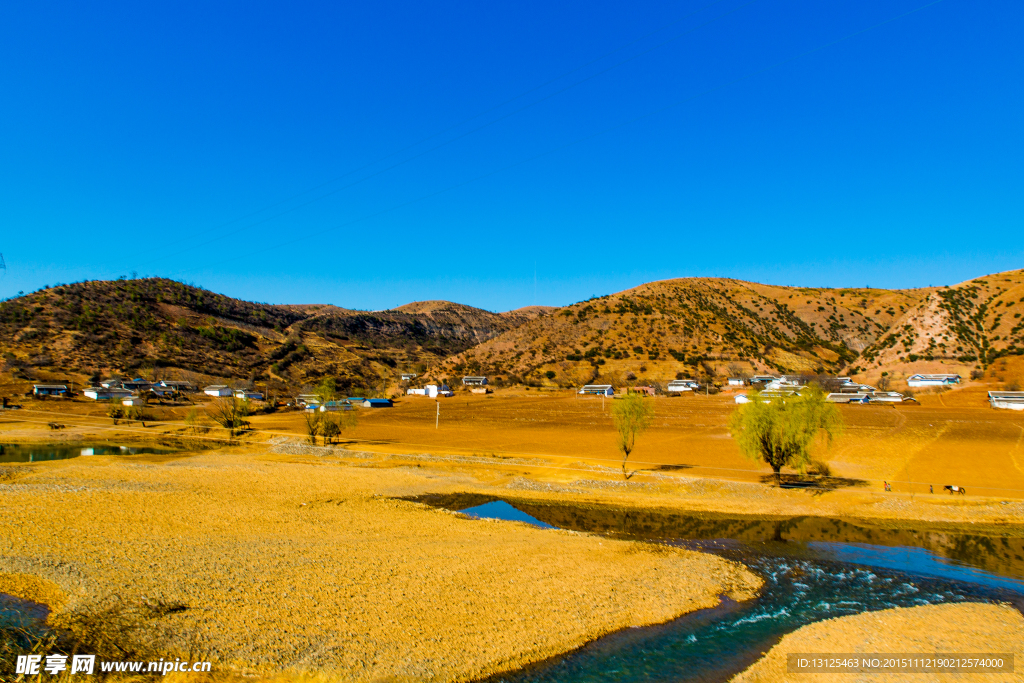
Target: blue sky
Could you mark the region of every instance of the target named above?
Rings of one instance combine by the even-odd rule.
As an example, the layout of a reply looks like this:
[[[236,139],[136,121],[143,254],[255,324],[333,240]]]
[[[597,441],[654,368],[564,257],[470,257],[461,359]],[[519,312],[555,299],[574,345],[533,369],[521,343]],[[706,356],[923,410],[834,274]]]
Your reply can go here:
[[[560,305],[663,278],[711,275],[795,285],[906,287],[946,284],[1024,265],[1024,52],[1020,49],[1024,4],[1015,1],[705,0],[669,2],[369,3],[127,3],[13,2],[0,5],[0,248],[8,267],[0,298],[48,284],[131,275],[163,275],[250,300],[379,309],[421,299],[449,299],[497,311],[533,304]]]

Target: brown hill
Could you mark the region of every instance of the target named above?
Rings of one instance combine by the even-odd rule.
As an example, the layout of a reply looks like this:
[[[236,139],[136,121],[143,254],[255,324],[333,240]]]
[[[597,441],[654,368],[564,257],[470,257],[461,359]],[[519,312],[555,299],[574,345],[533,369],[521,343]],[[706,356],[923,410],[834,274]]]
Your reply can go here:
[[[1001,356],[1024,354],[1024,271],[1016,270],[986,276],[955,285],[928,290],[918,303],[893,321],[890,331],[866,348],[858,365],[871,377],[880,376],[882,372],[905,375],[917,372],[955,372],[966,375],[973,370],[987,367]]]
[[[0,345],[6,373],[23,379],[65,376],[83,381],[107,374],[158,374],[166,378],[192,373],[200,380],[208,378],[262,379],[293,387],[313,382],[325,375],[337,376],[340,386],[372,387],[407,368],[422,369],[448,355],[462,351],[528,320],[526,315],[497,314],[448,302],[415,303],[390,311],[366,312],[316,304],[283,306],[244,302],[162,278],[136,280],[98,281],[57,286],[0,303]]]
[[[909,290],[794,288],[715,278],[687,278],[646,284],[628,291],[584,301],[519,326],[472,349],[442,361],[437,374],[480,373],[568,385],[602,378],[615,384],[633,375],[663,380],[682,375],[726,373],[739,374],[772,371],[795,372],[834,372],[848,369],[860,352],[876,343],[896,321],[921,304],[935,289]]]

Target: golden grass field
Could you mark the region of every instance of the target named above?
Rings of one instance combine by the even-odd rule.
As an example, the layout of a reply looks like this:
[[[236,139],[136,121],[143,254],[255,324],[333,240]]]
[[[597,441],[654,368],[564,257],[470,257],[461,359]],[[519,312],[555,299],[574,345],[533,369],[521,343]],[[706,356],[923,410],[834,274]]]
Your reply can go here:
[[[542,530],[520,523],[471,520],[459,515],[390,497],[473,486],[471,479],[418,468],[362,468],[331,459],[226,450],[196,455],[80,458],[16,468],[0,491],[4,515],[0,516],[0,588],[38,598],[45,590],[23,576],[40,577],[66,595],[54,619],[60,625],[63,614],[121,604],[181,605],[186,609],[152,617],[138,634],[163,652],[216,662],[218,670],[261,674],[313,671],[334,680],[467,681],[563,653],[610,631],[669,620],[683,613],[717,604],[722,593],[745,600],[760,586],[760,579],[738,565],[710,555],[563,531]]]
[[[480,493],[527,501],[563,501],[649,509],[872,518],[885,523],[997,526],[1011,536],[1024,534],[1024,454],[1020,453],[1024,414],[988,409],[982,383],[949,392],[921,395],[921,405],[840,407],[848,429],[824,457],[839,482],[833,491],[783,490],[761,483],[771,470],[741,457],[726,427],[735,405],[731,395],[653,398],[657,420],[639,441],[629,466],[639,472],[623,484],[610,417],[611,400],[524,390],[441,400],[410,397],[387,409],[359,411],[359,424],[333,449],[305,449],[302,414],[290,411],[252,417],[253,430],[225,446],[223,429],[191,436],[180,421],[187,408],[150,408],[157,422],[114,426],[100,405],[75,401],[29,402],[0,416],[0,441],[137,442],[185,439],[209,449],[158,456],[80,457],[73,460],[0,466],[0,592],[48,597],[60,615],[122,601],[136,606],[147,600],[189,608],[147,621],[145,634],[167,652],[203,653],[226,671],[267,675],[315,672],[325,680],[469,680],[565,652],[605,633],[633,625],[656,623],[716,603],[721,592],[744,598],[760,584],[756,576],[717,557],[568,532],[539,530],[518,523],[477,521],[392,498],[425,493]],[[946,483],[967,487],[966,497],[941,494]],[[67,426],[57,433],[46,428],[52,420]],[[881,480],[893,482],[893,493],[882,492]],[[951,628],[948,621],[934,620],[931,627]]]

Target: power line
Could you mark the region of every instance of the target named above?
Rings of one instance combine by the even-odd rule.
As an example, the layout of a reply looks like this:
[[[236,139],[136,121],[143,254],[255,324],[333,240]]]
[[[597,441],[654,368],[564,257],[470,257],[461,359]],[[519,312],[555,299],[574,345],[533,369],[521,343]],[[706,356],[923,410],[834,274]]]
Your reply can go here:
[[[805,51],[694,94],[582,137],[513,163],[404,202],[326,229],[324,231],[337,231],[458,189],[599,137],[677,107],[694,101],[816,53],[938,4],[944,0],[933,1]],[[259,254],[301,241],[304,237],[279,242],[268,248],[230,259],[219,259],[216,264],[229,262]],[[177,272],[188,273],[204,269],[215,264],[210,264]]]

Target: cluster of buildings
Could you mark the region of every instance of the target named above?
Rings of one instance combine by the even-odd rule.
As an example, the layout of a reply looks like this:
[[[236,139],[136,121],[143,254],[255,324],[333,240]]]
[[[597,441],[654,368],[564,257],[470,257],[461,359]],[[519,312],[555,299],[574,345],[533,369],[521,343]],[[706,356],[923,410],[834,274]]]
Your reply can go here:
[[[447,384],[429,384],[419,388],[408,388],[405,395],[414,396],[424,396],[432,398],[454,396],[454,393]],[[462,378],[462,385],[468,387],[475,393],[489,393],[487,386],[489,382],[488,378],[484,376],[466,376]],[[416,375],[409,374],[401,374],[403,380],[416,378]]]
[[[126,379],[118,378],[110,378],[95,385],[87,387],[81,391],[82,396],[97,401],[119,401],[126,405],[142,405],[146,396],[164,398],[196,392],[198,388],[189,381],[169,380],[150,381],[143,378]],[[203,393],[213,397],[233,397],[254,401],[263,401],[264,397],[261,392],[245,389],[233,389],[226,385],[213,385],[203,388]],[[34,384],[33,395],[39,397],[67,397],[72,393],[68,386],[63,384]]]
[[[898,392],[881,391],[872,386],[854,382],[848,377],[829,378],[835,389],[826,396],[828,402],[840,403],[901,402],[908,399]],[[772,376],[758,376],[750,379],[751,386],[760,387],[758,395],[762,400],[769,402],[774,399],[798,396],[807,389],[808,383],[805,377],[784,375],[780,377]],[[746,394],[738,394],[734,401],[739,404],[749,403],[754,399]]]
[[[296,397],[295,405],[307,412],[334,412],[351,410],[356,407],[375,408],[393,407],[392,399],[380,398],[348,397],[343,399],[331,400],[325,400],[317,394],[302,394]]]

